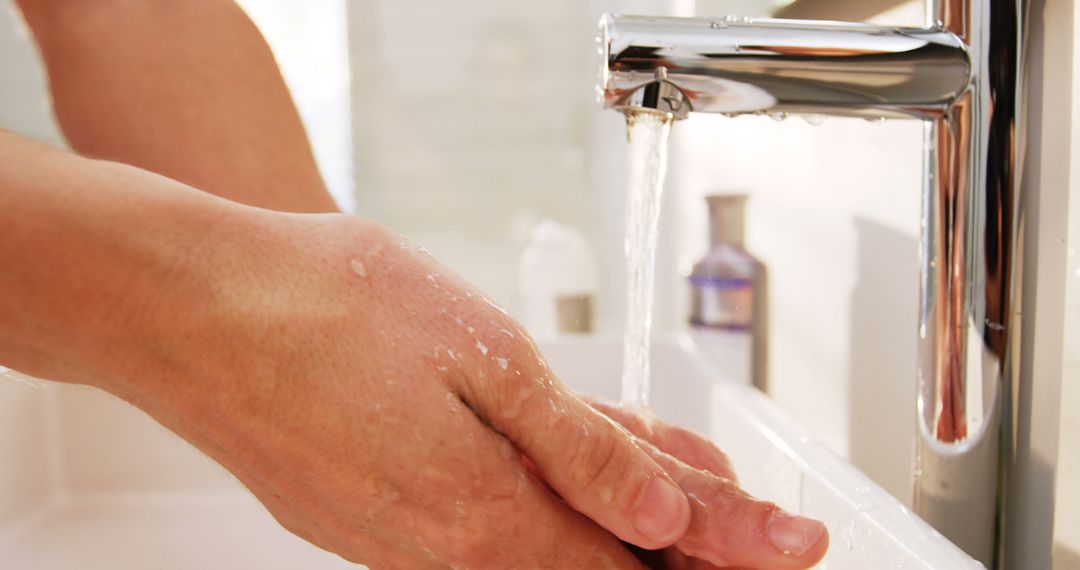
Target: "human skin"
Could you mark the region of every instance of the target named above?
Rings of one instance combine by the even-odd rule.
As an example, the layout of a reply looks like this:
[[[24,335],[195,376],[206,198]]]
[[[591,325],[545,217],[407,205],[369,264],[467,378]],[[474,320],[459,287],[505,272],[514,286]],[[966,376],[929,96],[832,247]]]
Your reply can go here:
[[[820,524],[784,515],[774,507],[734,492],[734,484],[653,451],[572,394],[554,378],[526,335],[511,319],[426,254],[379,226],[353,216],[284,214],[228,202],[133,167],[76,156],[0,132],[0,223],[6,228],[0,256],[7,271],[0,273],[0,363],[33,376],[97,386],[133,403],[232,471],[287,528],[317,545],[373,567],[639,567],[613,536],[648,549],[673,545],[700,560],[778,568],[807,568],[823,554],[827,539]],[[799,527],[798,548],[780,547],[765,539],[791,538],[791,522]],[[740,529],[759,540],[728,542],[718,529]],[[522,455],[543,481],[530,476]]]
[[[88,381],[135,403],[233,470],[288,528],[321,546],[381,568],[457,562],[472,567],[596,565],[595,557],[620,561],[626,553],[595,525],[575,513],[534,479],[519,479],[525,472],[514,455],[524,451],[536,474],[577,509],[629,542],[653,548],[673,542],[676,537],[645,535],[630,522],[644,492],[640,488],[620,498],[617,484],[602,485],[604,476],[632,488],[636,483],[602,472],[644,470],[648,477],[676,481],[696,497],[735,485],[718,466],[727,459],[705,440],[668,426],[644,430],[626,414],[611,413],[639,429],[634,439],[583,405],[553,378],[523,331],[442,266],[376,224],[339,216],[289,216],[233,207],[247,223],[225,232],[247,252],[230,258],[230,247],[208,246],[221,265],[256,266],[247,256],[289,250],[314,267],[302,277],[259,267],[269,277],[247,285],[254,288],[278,285],[318,296],[319,304],[356,293],[351,287],[368,286],[375,294],[362,305],[385,319],[374,321],[341,316],[359,310],[360,301],[334,307],[338,329],[304,312],[301,300],[274,294],[261,306],[288,304],[288,316],[259,316],[286,331],[311,329],[300,344],[319,354],[343,338],[365,340],[357,346],[380,347],[385,361],[359,349],[340,356],[361,378],[347,381],[289,351],[285,338],[270,340],[258,323],[204,324],[215,331],[248,328],[248,336],[189,332],[189,354],[203,354],[195,346],[214,338],[214,347],[229,347],[228,367],[205,369],[204,379],[260,369],[263,382],[219,391],[221,399],[264,402],[257,407],[212,407],[201,390],[191,406],[169,391],[175,379],[157,382]],[[117,0],[89,0],[60,11],[55,1],[22,1],[45,56],[61,126],[79,152],[149,168],[231,199],[274,209],[311,212],[332,209],[285,88],[262,40],[232,2],[130,3]],[[807,527],[817,539],[803,555],[789,556],[764,539],[774,527],[773,506],[740,496],[735,501],[691,502],[693,515],[666,513],[690,530],[666,551],[667,566],[705,568],[704,560],[776,568],[806,567],[822,554],[828,539],[818,527]],[[310,526],[338,528],[342,516],[316,509],[330,500],[324,473],[307,473],[307,486],[259,490],[267,470],[285,470],[270,459],[295,456],[296,464],[339,465],[342,488],[370,475],[373,487],[350,502],[345,488],[335,502],[362,513],[367,505],[394,505],[394,517],[380,519],[378,529],[409,533],[415,543],[407,553],[397,553],[378,532],[356,527],[345,533],[314,532]],[[501,397],[505,383],[525,400],[549,400],[563,418],[520,426],[521,418],[497,419],[515,408]],[[421,403],[450,405],[451,416],[475,420],[458,432],[435,413],[424,431],[395,410],[418,411]],[[536,512],[550,512],[549,534],[602,542],[569,550],[533,528],[508,532],[508,520],[537,526]],[[489,509],[470,494],[468,481],[504,489],[514,480],[520,495],[496,494],[502,505]],[[728,529],[701,523],[715,519],[755,531],[759,540],[731,546]],[[345,406],[330,396],[351,387],[367,395],[370,406]],[[458,517],[491,519],[465,525],[471,535],[444,536]],[[117,170],[118,165],[90,161],[69,165],[75,171]],[[182,333],[167,310],[157,333],[163,337]],[[438,458],[431,480],[414,471],[424,458]],[[154,193],[155,185],[132,170],[130,184]],[[341,273],[346,256],[349,281],[319,280],[312,276]],[[406,359],[433,349],[448,351],[405,367]],[[574,463],[589,463],[594,473],[568,477]],[[311,417],[341,418],[315,433]],[[718,476],[709,478],[663,452],[677,456]],[[522,391],[522,376],[549,386]],[[452,305],[428,306],[433,289]],[[454,446],[438,445],[450,432],[463,434]],[[417,501],[419,514],[397,504],[402,497]],[[426,533],[408,528],[430,514]],[[386,460],[410,473],[383,473]],[[145,71],[166,68],[171,73],[148,80]],[[270,403],[244,391],[273,391]],[[235,450],[261,447],[263,455],[244,456]],[[378,429],[359,429],[356,418],[375,422]],[[288,431],[296,450],[290,454],[281,431]],[[209,33],[193,43],[191,26]],[[347,462],[355,454],[363,454],[371,463]],[[169,348],[167,358],[174,361],[184,350]],[[480,346],[492,354],[473,362]],[[382,446],[362,440],[381,435]],[[514,365],[515,377],[499,382]],[[429,450],[414,457],[401,451]],[[157,350],[174,342],[155,342]],[[515,467],[507,472],[505,455]],[[412,391],[420,385],[435,391]]]
[[[54,111],[70,146],[82,155],[128,163],[240,203],[291,212],[331,212],[337,210],[321,179],[298,114],[268,46],[242,10],[230,0],[16,0],[37,42],[48,73]]]

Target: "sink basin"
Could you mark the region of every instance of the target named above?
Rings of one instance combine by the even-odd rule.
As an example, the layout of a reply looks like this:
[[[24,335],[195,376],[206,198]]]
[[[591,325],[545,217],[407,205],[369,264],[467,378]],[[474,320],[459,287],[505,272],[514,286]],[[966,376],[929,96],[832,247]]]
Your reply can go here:
[[[0,568],[45,570],[97,570],[222,568],[272,570],[357,568],[339,558],[288,534],[227,472],[126,404],[89,388],[0,380]],[[729,454],[747,490],[793,511],[825,521],[833,543],[822,569],[949,569],[982,567],[854,468],[833,454],[784,415],[766,397],[739,382],[726,378],[686,336],[657,339],[653,359],[653,409],[661,418],[693,428],[713,439]],[[580,338],[541,343],[552,366],[567,383],[579,391],[610,400],[618,398],[622,345],[615,339]]]

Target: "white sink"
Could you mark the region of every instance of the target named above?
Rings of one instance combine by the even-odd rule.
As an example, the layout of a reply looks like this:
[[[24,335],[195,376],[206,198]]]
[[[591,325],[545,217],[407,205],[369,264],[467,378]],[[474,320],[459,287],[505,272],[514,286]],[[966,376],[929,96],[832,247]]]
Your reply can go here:
[[[275,570],[357,568],[318,549],[282,530],[252,497],[222,469],[126,404],[91,389],[0,380],[0,568],[16,570],[239,569]],[[863,475],[805,433],[756,390],[724,378],[686,338],[660,339],[655,346],[653,366],[653,407],[658,416],[705,433],[728,452],[746,489],[755,495],[775,501],[787,510],[825,520],[833,543],[822,569],[948,569],[981,567]],[[544,343],[544,351],[556,372],[576,390],[613,401],[619,394],[620,344],[612,340],[581,338]]]

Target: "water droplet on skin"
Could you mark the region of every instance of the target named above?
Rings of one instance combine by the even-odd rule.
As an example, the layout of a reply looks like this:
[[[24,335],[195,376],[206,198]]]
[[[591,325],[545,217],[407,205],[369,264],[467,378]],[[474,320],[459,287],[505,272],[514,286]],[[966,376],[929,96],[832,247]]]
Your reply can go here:
[[[487,355],[489,351],[488,347],[481,342],[482,341],[477,340],[476,343],[476,348],[480,351],[482,355]]]
[[[507,370],[509,363],[508,359],[500,357],[496,357],[495,359],[500,368],[504,370]]]
[[[351,259],[350,262],[350,266],[353,272],[357,275],[361,277],[366,277],[367,273],[364,264],[358,259]]]
[[[503,308],[486,297],[482,297],[482,300],[490,306],[494,308],[505,315],[509,315],[507,311]]]
[[[475,333],[475,331],[474,327],[470,326],[467,329],[467,330],[471,335],[471,333]]]
[[[515,335],[510,331],[506,329],[501,329],[501,333],[508,337],[513,338],[514,338]]]

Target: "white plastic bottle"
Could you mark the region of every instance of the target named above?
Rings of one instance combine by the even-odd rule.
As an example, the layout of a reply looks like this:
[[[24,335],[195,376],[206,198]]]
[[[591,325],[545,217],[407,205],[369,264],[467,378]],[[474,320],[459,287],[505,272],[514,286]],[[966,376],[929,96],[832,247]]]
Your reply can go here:
[[[548,338],[563,334],[586,334],[593,333],[596,289],[598,280],[596,259],[579,231],[551,220],[543,220],[532,231],[520,261],[519,278],[523,324],[535,338]]]

